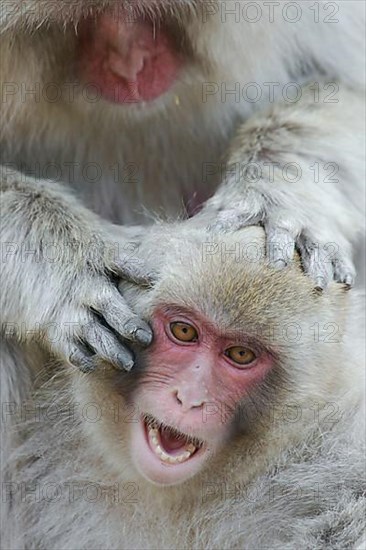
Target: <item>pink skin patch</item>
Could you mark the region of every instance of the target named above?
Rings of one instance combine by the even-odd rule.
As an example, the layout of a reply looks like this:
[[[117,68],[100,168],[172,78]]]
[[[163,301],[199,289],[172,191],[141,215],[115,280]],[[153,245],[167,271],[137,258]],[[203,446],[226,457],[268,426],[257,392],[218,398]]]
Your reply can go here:
[[[174,40],[162,23],[155,27],[151,21],[141,17],[128,21],[128,14],[121,9],[104,13],[97,18],[87,19],[79,25],[77,57],[77,70],[82,80],[95,86],[103,98],[115,103],[124,104],[154,100],[170,89],[175,80],[182,65],[182,60],[174,44]]]
[[[200,315],[173,307],[157,311],[153,319],[154,341],[149,352],[149,362],[139,390],[134,398],[141,413],[141,421],[131,426],[131,452],[137,467],[143,476],[154,483],[165,485],[180,483],[196,474],[210,454],[219,448],[225,437],[237,405],[246,393],[250,392],[251,388],[262,381],[272,365],[272,358],[266,353],[256,353],[255,359],[248,365],[238,365],[225,355],[225,349],[236,346],[249,347],[242,334],[226,336]],[[183,342],[176,339],[172,333],[170,326],[174,322],[187,323],[195,328],[198,336],[197,341]]]

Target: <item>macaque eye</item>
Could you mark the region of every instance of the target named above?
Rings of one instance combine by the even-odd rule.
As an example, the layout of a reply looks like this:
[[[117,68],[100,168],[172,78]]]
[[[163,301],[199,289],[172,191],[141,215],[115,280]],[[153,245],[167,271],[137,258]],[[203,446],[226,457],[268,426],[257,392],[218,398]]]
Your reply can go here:
[[[181,322],[174,322],[170,324],[170,328],[171,332],[176,339],[183,342],[195,342],[198,338],[198,334],[196,329],[191,325],[187,323]]]
[[[225,350],[225,355],[233,361],[239,365],[247,365],[253,362],[257,358],[254,352],[247,348],[239,346],[235,346]]]

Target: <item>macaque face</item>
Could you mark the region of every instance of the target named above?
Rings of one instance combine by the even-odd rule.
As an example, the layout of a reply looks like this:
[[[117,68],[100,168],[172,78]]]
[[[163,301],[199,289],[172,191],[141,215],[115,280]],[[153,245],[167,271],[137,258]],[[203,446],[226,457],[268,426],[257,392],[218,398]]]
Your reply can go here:
[[[118,473],[124,475],[127,463],[130,468],[129,475],[143,476],[150,484],[175,485],[210,473],[210,467],[219,464],[224,479],[232,465],[228,459],[231,448],[243,448],[244,454],[278,428],[274,420],[282,416],[271,413],[294,401],[294,388],[303,388],[317,396],[320,380],[311,373],[322,369],[324,353],[331,364],[340,356],[338,346],[314,341],[314,322],[327,328],[335,317],[332,292],[321,296],[314,292],[312,283],[301,271],[298,263],[284,271],[272,269],[263,262],[244,260],[238,263],[232,255],[225,257],[215,253],[202,259],[202,245],[208,240],[204,230],[191,231],[184,241],[173,238],[162,229],[158,235],[161,246],[159,257],[147,238],[142,249],[146,262],[161,266],[161,279],[150,290],[122,281],[120,288],[128,303],[152,325],[154,336],[152,344],[145,350],[136,349],[136,365],[132,371],[108,385],[103,397],[99,385],[91,398],[107,401],[114,397],[116,409],[122,403],[133,409],[133,422],[106,422],[98,432],[98,438],[106,439],[108,446],[115,445],[115,452],[105,454]],[[264,250],[264,235],[262,227],[249,227],[233,235],[221,237],[228,251],[239,238],[243,246],[256,244]],[[339,290],[336,286],[334,302],[339,308]],[[279,440],[276,431],[272,441]],[[157,240],[153,231],[150,238]]]
[[[180,483],[197,473],[211,453],[217,451],[227,440],[237,407],[244,396],[263,380],[271,368],[273,360],[269,353],[261,349],[241,332],[226,334],[199,313],[174,306],[165,306],[156,310],[153,315],[154,342],[149,351],[146,369],[134,398],[141,414],[139,423],[132,424],[131,442],[132,452],[137,468],[144,477],[153,482],[164,485]]]

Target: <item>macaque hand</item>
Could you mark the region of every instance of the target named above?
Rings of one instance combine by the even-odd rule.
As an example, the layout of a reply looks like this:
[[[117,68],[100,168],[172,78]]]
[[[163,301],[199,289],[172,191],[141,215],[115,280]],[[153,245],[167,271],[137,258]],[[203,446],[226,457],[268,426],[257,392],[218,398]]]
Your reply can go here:
[[[4,277],[5,295],[15,297],[6,301],[5,306],[10,305],[5,317],[5,326],[9,335],[36,342],[48,351],[52,358],[77,367],[83,372],[91,372],[103,362],[121,370],[130,370],[134,363],[134,356],[128,345],[132,343],[146,347],[153,340],[150,326],[130,309],[117,287],[121,279],[145,286],[152,284],[154,276],[138,256],[138,248],[135,242],[120,238],[118,234],[110,235],[107,230],[91,230],[88,225],[78,233],[70,234],[65,224],[59,233],[63,240],[32,239],[34,254],[26,253],[32,246],[26,242],[24,253],[17,249],[15,253],[11,247],[4,266],[13,276],[12,295],[6,282],[12,279]],[[29,308],[24,307],[24,295],[27,299]],[[57,257],[51,257],[52,251],[57,251]],[[18,334],[19,327],[26,327]]]
[[[78,264],[84,267],[79,271],[70,272],[68,276],[75,278],[75,285],[68,281],[70,299],[66,299],[64,305],[58,305],[57,318],[61,327],[62,338],[56,342],[56,352],[83,372],[92,372],[102,361],[109,363],[117,369],[129,371],[133,366],[135,357],[129,348],[129,343],[134,343],[145,347],[152,342],[152,331],[148,324],[132,311],[118,289],[118,284],[121,279],[145,286],[152,284],[154,277],[137,255],[136,243],[105,239],[99,238],[89,247],[84,247],[85,256],[81,253]],[[66,320],[70,330],[65,330]]]
[[[91,372],[103,361],[107,361],[118,369],[129,371],[133,367],[134,357],[128,346],[130,342],[146,347],[152,342],[152,331],[148,324],[137,316],[129,307],[117,287],[120,280],[126,280],[142,286],[150,286],[154,278],[152,273],[144,265],[143,261],[137,257],[135,247],[131,244],[122,243],[122,250],[117,250],[113,242],[114,250],[111,257],[98,262],[97,266],[91,264],[86,267],[84,275],[84,282],[75,295],[70,312],[68,316],[77,320],[78,332],[69,335],[63,342],[63,353],[69,361],[84,372]],[[104,241],[103,245],[108,249],[110,243]]]
[[[294,207],[286,209],[273,203],[270,194],[266,195],[262,188],[258,189],[252,188],[232,193],[227,189],[225,194],[223,186],[217,194],[207,202],[201,214],[208,222],[209,231],[220,232],[228,232],[235,231],[249,225],[263,225],[266,233],[266,252],[269,263],[276,268],[281,269],[286,267],[293,261],[295,249],[299,252],[304,272],[312,278],[317,290],[324,290],[331,281],[342,283],[348,288],[353,287],[355,276],[355,270],[348,250],[342,251],[338,243],[344,243],[345,239],[339,234],[339,239],[325,240],[317,238],[317,224],[312,224],[311,219],[307,219],[299,204],[295,203]],[[224,207],[228,202],[235,207]]]

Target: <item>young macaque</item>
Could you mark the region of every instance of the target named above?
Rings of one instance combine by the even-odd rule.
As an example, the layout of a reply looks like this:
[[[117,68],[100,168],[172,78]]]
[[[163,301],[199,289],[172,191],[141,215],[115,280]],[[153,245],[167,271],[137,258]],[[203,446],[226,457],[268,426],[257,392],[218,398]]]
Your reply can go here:
[[[56,377],[54,368],[43,371],[47,382],[39,381],[33,404],[27,404],[27,424],[20,410],[20,443],[14,444],[6,469],[4,503],[11,503],[3,524],[6,530],[4,548],[60,548],[151,549],[162,548],[265,549],[351,549],[360,544],[365,525],[364,464],[364,379],[362,333],[357,291],[347,292],[345,285],[333,283],[324,293],[316,291],[297,259],[285,270],[276,270],[266,259],[264,230],[253,226],[222,237],[182,224],[154,227],[140,245],[145,261],[161,274],[151,289],[123,281],[120,285],[128,304],[153,327],[154,338],[150,348],[134,348],[136,367],[129,373],[114,368],[109,362],[89,375],[67,364]],[[158,256],[151,243],[160,242]]]

